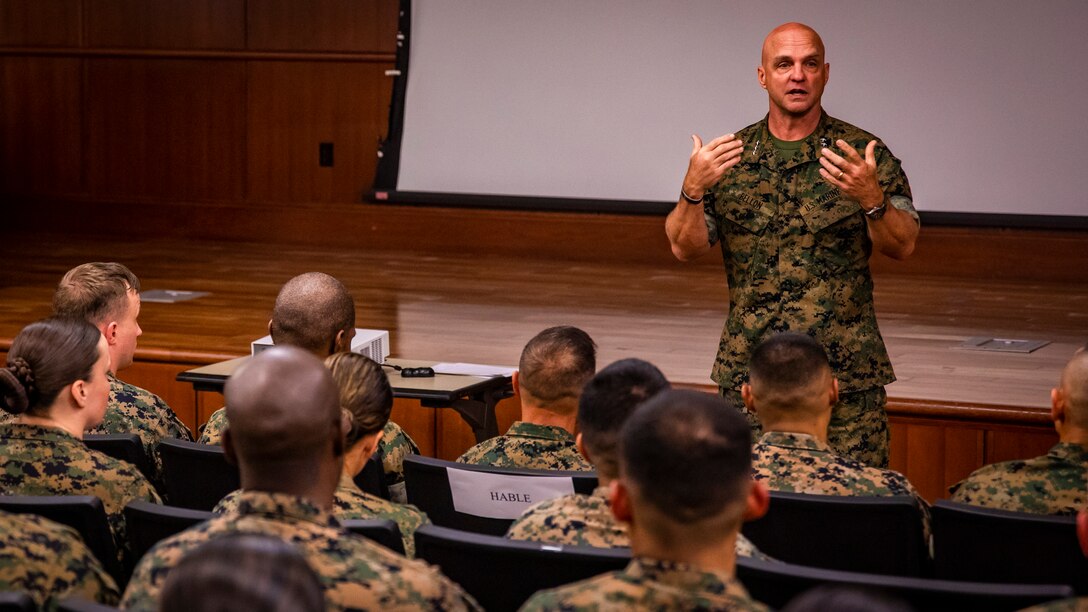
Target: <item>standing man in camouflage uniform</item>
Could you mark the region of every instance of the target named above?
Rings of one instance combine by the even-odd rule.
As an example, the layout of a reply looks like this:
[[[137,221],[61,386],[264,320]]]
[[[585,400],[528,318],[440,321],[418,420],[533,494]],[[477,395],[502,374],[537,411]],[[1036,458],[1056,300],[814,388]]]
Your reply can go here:
[[[754,348],[749,365],[749,383],[743,384],[741,392],[746,408],[760,417],[765,432],[753,448],[754,479],[763,483],[771,490],[836,496],[882,496],[911,495],[918,504],[924,534],[928,543],[930,530],[929,505],[904,476],[891,470],[872,467],[838,454],[827,444],[828,428],[833,408],[838,402],[838,386],[823,348],[810,336],[794,333],[782,333],[770,337]]]
[[[40,609],[52,610],[62,600],[75,597],[108,605],[115,605],[119,597],[118,587],[75,530],[37,516],[26,514],[18,515],[0,511],[0,591],[20,591],[28,594]]]
[[[775,331],[795,330],[814,336],[827,350],[842,392],[831,423],[830,443],[836,451],[880,468],[888,464],[888,440],[885,385],[895,380],[893,370],[876,323],[868,258],[874,249],[895,259],[904,259],[912,253],[919,228],[908,182],[898,160],[873,135],[825,114],[820,103],[829,72],[819,34],[803,24],[785,23],[766,37],[757,76],[769,99],[769,115],[738,133],[721,136],[705,144],[696,134],[679,201],[665,223],[674,256],[683,261],[699,257],[720,241],[726,267],[730,297],[729,312],[712,374],[723,395],[740,407],[739,388],[746,378],[745,364],[753,346]],[[759,422],[749,415],[754,431],[759,432]]]
[[[99,329],[108,342],[111,360],[109,401],[103,423],[88,432],[95,434],[138,434],[150,457],[155,457],[154,446],[164,438],[193,440],[191,432],[166,403],[155,394],[119,379],[115,374],[132,365],[138,337],[143,333],[137,321],[141,306],[139,279],[123,264],[112,262],[94,262],[80,265],[67,272],[60,282],[53,298],[53,307],[56,315],[84,319]]]
[[[515,422],[505,434],[482,442],[467,450],[457,461],[463,463],[515,468],[592,471],[593,467],[578,451],[575,444],[576,422],[579,398],[583,387],[595,372],[596,345],[585,331],[572,326],[559,326],[546,329],[527,342],[519,361],[519,369],[513,375],[513,388],[521,403],[521,419]]]
[[[751,434],[745,421],[737,412],[728,410],[722,398],[690,390],[665,390],[639,406],[623,426],[620,436],[619,477],[611,485],[611,508],[617,519],[628,523],[633,560],[625,569],[533,595],[522,611],[626,609],[639,610],[764,610],[768,608],[753,600],[735,576],[735,543],[742,521],[760,517],[767,511],[769,495],[764,487],[751,479]]]
[[[340,528],[330,511],[342,470],[345,431],[336,384],[326,367],[312,355],[294,347],[273,347],[248,361],[228,380],[225,390],[229,424],[221,439],[227,458],[238,465],[243,490],[237,508],[158,543],[144,556],[136,568],[123,597],[122,609],[154,610],[165,579],[184,554],[223,534],[240,533],[276,536],[296,546],[322,581],[328,610],[365,609],[428,609],[455,610],[476,609],[476,603],[452,582],[424,562],[408,560],[367,539]]]
[[[1015,460],[984,466],[951,488],[953,501],[1000,509],[1046,515],[1074,515],[1088,504],[1086,493],[1088,486],[1088,351],[1081,350],[1068,362],[1062,373],[1059,386],[1051,391],[1052,408],[1051,413],[1060,440],[1046,455],[1026,460]]]
[[[322,359],[339,352],[349,352],[355,333],[355,302],[348,290],[338,279],[322,272],[310,272],[296,276],[285,283],[278,293],[268,326],[274,345],[299,347]],[[396,422],[388,421],[385,426],[379,446],[383,467],[392,500],[405,504],[407,499],[403,476],[403,458],[410,454],[419,454],[418,446]],[[221,408],[210,416],[199,439],[200,443],[217,445],[227,424],[227,409]]]

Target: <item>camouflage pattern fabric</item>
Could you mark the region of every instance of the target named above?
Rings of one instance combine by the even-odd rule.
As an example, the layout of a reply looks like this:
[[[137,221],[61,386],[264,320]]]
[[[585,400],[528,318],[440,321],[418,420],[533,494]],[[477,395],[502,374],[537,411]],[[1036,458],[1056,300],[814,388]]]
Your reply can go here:
[[[378,452],[381,452],[383,471],[390,489],[390,497],[399,504],[407,501],[403,472],[403,458],[410,454],[419,454],[419,449],[416,444],[399,425],[389,421],[384,428],[382,438],[379,443]],[[199,439],[200,444],[220,445],[223,431],[228,425],[225,408],[220,408],[210,416]]]
[[[886,409],[887,395],[883,386],[868,391],[840,394],[839,401],[832,409],[832,415],[828,430],[828,444],[836,454],[856,460],[872,467],[887,468],[890,454],[890,433]],[[722,394],[743,412],[752,430],[753,439],[758,439],[762,434],[762,425],[757,416],[745,408],[739,392],[730,391]]]
[[[75,530],[34,515],[18,515],[0,512],[0,591],[21,591],[27,593],[41,609],[53,610],[58,602],[70,598],[79,598],[108,605],[116,605],[119,598],[119,591],[114,581],[87,547]]]
[[[110,373],[110,393],[104,418],[101,424],[86,432],[92,434],[138,434],[144,446],[146,454],[152,459],[156,475],[161,479],[161,462],[154,450],[157,443],[163,439],[170,438],[191,441],[194,437],[189,429],[166,403],[156,395],[139,387],[123,382]]]
[[[819,150],[841,139],[862,152],[873,135],[823,113],[817,127],[790,161],[780,161],[765,119],[736,133],[745,144],[741,159],[705,196],[704,210],[711,244],[720,243],[725,264],[729,294],[729,309],[711,377],[725,391],[737,391],[747,378],[747,362],[753,348],[772,333],[790,331],[810,334],[824,346],[843,394],[881,387],[896,379],[877,324],[872,296],[873,285],[868,262],[872,249],[862,208],[820,177]],[[909,184],[899,162],[882,143],[876,150],[878,178],[892,205],[916,217]]]
[[[382,459],[382,465],[391,500],[402,504],[407,502],[406,487],[404,481],[404,474],[403,463],[406,456],[420,454],[418,446],[402,428],[392,421],[388,421],[383,431],[383,435],[379,443],[378,451]]]
[[[222,433],[228,425],[225,406],[213,412],[204,426],[198,442],[209,445],[217,445],[221,444]]]
[[[136,467],[88,448],[81,441],[59,428],[15,423],[0,424],[0,455],[6,459],[0,471],[0,493],[10,495],[90,495],[101,498],[119,553],[122,558],[128,548],[122,510],[127,503],[136,500],[163,503],[158,494]]]
[[[1050,449],[1046,455],[1026,460],[1015,460],[984,466],[950,488],[951,500],[973,505],[1043,515],[1074,515],[1088,504],[1088,448],[1073,443],[1059,443]]]
[[[402,505],[373,495],[360,490],[349,475],[343,474],[334,496],[333,515],[337,520],[371,519],[388,519],[394,521],[400,530],[406,554],[409,558],[414,557],[414,533],[420,526],[431,523],[426,514],[413,505]],[[223,514],[237,509],[243,490],[236,490],[223,498],[213,510],[218,514]]]
[[[590,471],[595,468],[577,452],[574,435],[561,427],[540,425],[517,420],[505,434],[485,441],[475,445],[458,458],[456,462],[507,468],[513,468]]]
[[[228,533],[248,533],[276,536],[296,546],[320,578],[325,594],[328,610],[368,609],[479,610],[475,601],[435,568],[421,561],[406,559],[366,539],[343,530],[330,513],[299,497],[275,493],[245,491],[240,494],[237,508],[160,542],[145,555],[137,566],[122,599],[121,608],[152,611],[157,609],[157,599],[167,575],[183,555],[205,542]]]
[[[616,520],[611,510],[609,499],[609,487],[602,486],[595,489],[591,495],[574,494],[551,499],[533,505],[511,524],[505,537],[515,540],[604,548],[622,548],[631,546],[626,524]],[[759,551],[751,541],[737,533],[736,552],[738,556],[752,557],[763,560],[772,560],[768,556]]]
[[[536,593],[520,610],[527,611],[561,610],[565,612],[583,611],[628,610],[684,610],[765,611],[767,607],[751,598],[741,583],[731,576],[713,572],[707,572],[685,564],[636,557],[623,571],[609,573],[561,587]]]
[[[854,460],[837,455],[828,446],[809,434],[766,432],[753,447],[753,478],[766,484],[770,490],[811,494],[845,496],[885,496],[908,495],[915,499],[920,509],[925,541],[930,542],[930,518],[929,505],[905,477],[895,471],[870,467]]]

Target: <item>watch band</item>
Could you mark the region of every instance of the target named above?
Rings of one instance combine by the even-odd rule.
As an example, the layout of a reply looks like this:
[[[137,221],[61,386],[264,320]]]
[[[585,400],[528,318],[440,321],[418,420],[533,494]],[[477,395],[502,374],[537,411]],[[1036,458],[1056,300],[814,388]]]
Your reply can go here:
[[[879,205],[863,213],[869,220],[879,220],[886,214],[888,200],[886,197]]]

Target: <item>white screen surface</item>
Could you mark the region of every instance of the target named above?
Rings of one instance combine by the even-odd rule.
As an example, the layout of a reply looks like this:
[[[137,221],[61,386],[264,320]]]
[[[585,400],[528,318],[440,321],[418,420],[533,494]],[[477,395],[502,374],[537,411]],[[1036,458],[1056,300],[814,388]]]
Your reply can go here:
[[[691,148],[692,132],[707,140],[756,122],[767,112],[767,100],[754,75],[763,38],[777,24],[795,19],[812,25],[824,37],[831,74],[822,105],[831,114],[874,133],[904,162],[918,208],[923,211],[1038,215],[1088,215],[1088,205],[1075,177],[1083,173],[1079,146],[1088,136],[1088,81],[1082,59],[1088,56],[1088,3],[1076,0],[1050,0],[1033,3],[980,0],[897,2],[889,0],[780,1],[772,3],[693,1],[556,0],[547,2],[511,0],[413,0],[410,55],[397,187],[398,191],[664,202],[675,202]]]

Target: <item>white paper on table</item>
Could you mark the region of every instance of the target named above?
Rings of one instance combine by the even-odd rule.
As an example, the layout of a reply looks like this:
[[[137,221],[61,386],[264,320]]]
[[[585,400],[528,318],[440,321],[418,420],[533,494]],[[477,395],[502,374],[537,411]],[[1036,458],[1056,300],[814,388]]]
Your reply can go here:
[[[511,376],[517,369],[513,367],[466,363],[439,363],[432,366],[436,374],[445,374],[489,377],[500,376]]]

